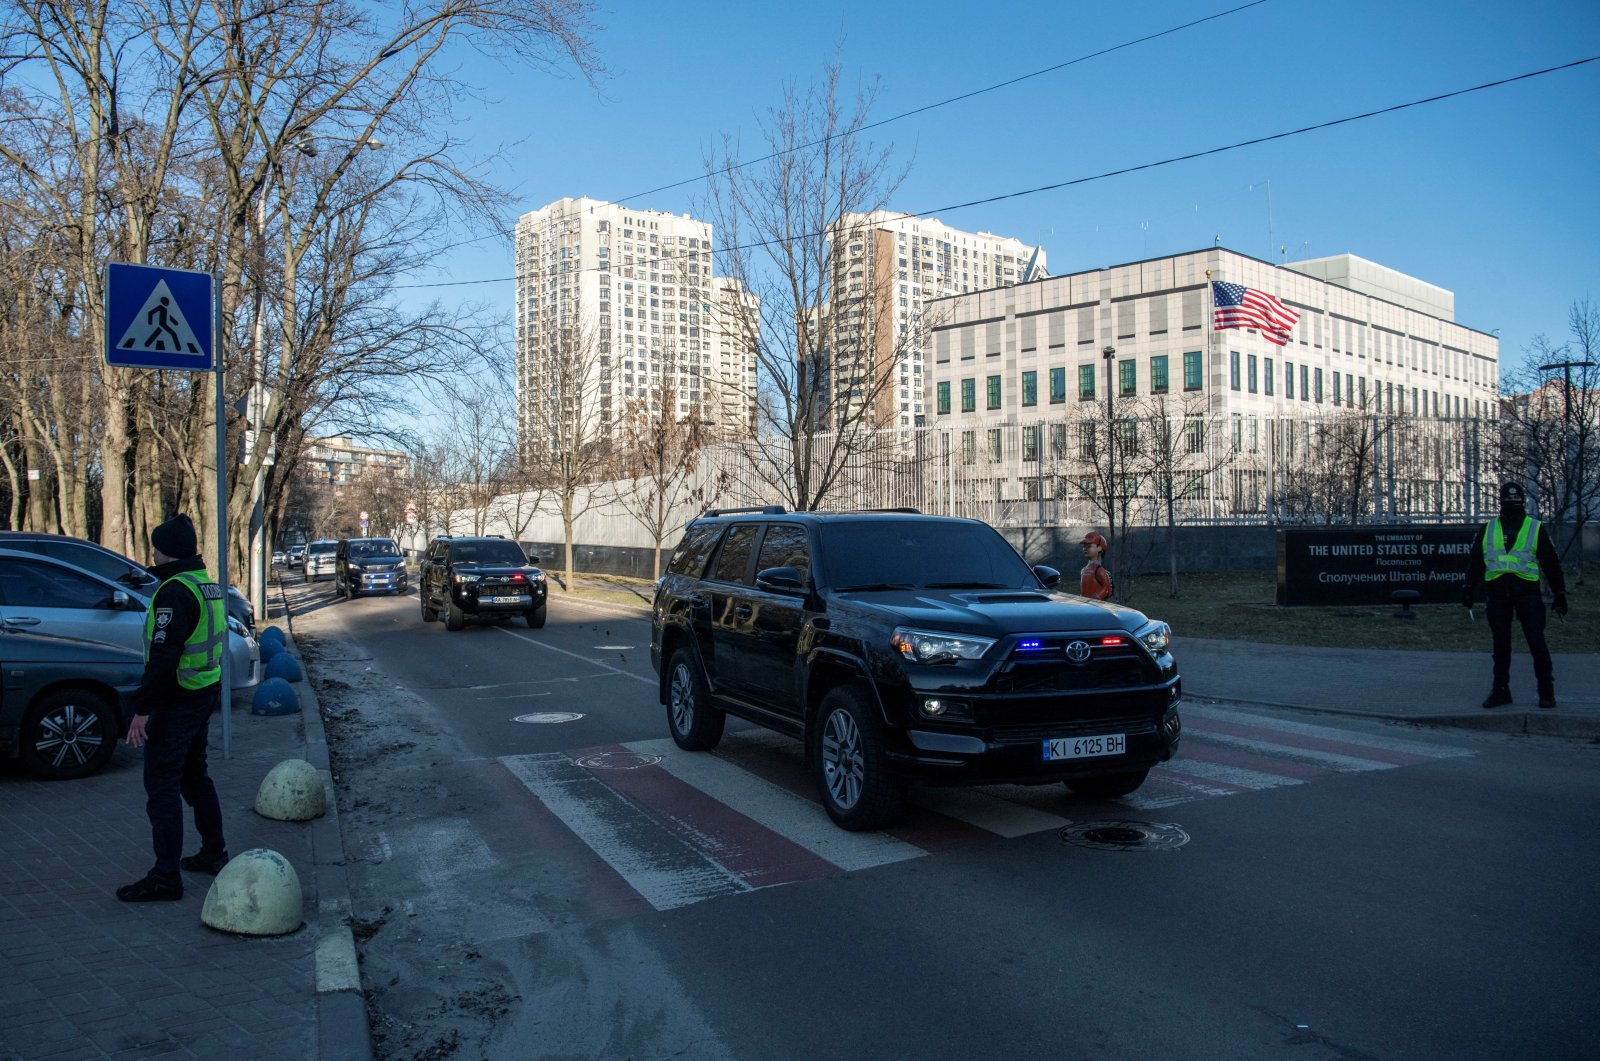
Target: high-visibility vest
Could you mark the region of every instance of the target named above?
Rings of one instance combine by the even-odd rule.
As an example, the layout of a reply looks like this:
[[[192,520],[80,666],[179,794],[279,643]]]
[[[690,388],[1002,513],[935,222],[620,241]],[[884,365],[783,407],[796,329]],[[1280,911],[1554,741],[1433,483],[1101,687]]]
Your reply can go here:
[[[1512,546],[1507,550],[1501,521],[1497,517],[1486,525],[1483,542],[1486,574],[1486,581],[1510,574],[1536,584],[1540,576],[1536,552],[1540,523],[1532,518],[1525,518]]]
[[[226,606],[222,588],[202,570],[176,573],[163,583],[180,582],[193,592],[200,606],[200,617],[185,643],[177,674],[177,682],[182,689],[197,691],[221,682],[222,660],[226,644]],[[145,657],[148,662],[156,623],[155,608],[147,610],[145,629]]]

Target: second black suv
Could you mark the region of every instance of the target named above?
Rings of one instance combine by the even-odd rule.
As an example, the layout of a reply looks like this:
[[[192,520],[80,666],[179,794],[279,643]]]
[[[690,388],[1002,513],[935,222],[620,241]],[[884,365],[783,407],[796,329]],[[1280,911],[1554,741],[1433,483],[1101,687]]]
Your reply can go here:
[[[523,616],[531,629],[546,625],[547,578],[537,565],[538,557],[526,557],[518,543],[502,537],[440,537],[433,539],[421,566],[419,589],[422,619],[433,623],[443,614],[447,630],[460,630],[468,616],[484,620]]]
[[[366,593],[404,594],[408,588],[408,576],[403,555],[393,538],[355,538],[339,540],[335,562],[336,593],[351,599]]]
[[[768,508],[710,512],[687,526],[654,596],[651,652],[670,732],[680,748],[705,751],[719,743],[728,713],[801,739],[827,814],[845,830],[881,829],[899,816],[906,781],[1040,784],[1060,781],[1084,796],[1118,797],[1138,789],[1154,765],[1172,758],[1180,741],[1180,683],[1167,625],[1126,607],[1058,592],[1059,571],[1027,565],[1001,534],[982,522],[905,513],[790,513]]]

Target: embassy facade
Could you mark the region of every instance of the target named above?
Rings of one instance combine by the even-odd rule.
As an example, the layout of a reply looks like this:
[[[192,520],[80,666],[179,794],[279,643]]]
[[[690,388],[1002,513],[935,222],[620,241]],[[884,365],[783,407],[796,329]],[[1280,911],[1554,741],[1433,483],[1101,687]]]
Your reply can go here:
[[[953,436],[951,463],[982,482],[965,493],[993,500],[1072,500],[1085,461],[1094,460],[1094,422],[1183,418],[1197,463],[1211,462],[1217,472],[1185,499],[1187,518],[1282,517],[1310,507],[1308,477],[1317,461],[1338,464],[1338,448],[1350,449],[1365,479],[1345,502],[1355,519],[1424,512],[1475,517],[1483,507],[1481,459],[1491,440],[1478,426],[1498,416],[1499,362],[1496,336],[1456,323],[1452,292],[1348,254],[1279,266],[1222,248],[1211,248],[933,300],[925,308],[933,320],[926,352],[925,426]],[[1214,327],[1211,282],[1229,282],[1273,296],[1300,316],[1283,346],[1254,329]]]

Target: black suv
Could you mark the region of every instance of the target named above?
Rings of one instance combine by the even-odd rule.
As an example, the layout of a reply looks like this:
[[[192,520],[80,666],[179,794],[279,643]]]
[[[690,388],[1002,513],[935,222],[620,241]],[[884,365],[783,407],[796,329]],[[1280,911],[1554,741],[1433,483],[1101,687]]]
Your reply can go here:
[[[335,592],[351,600],[365,593],[404,594],[408,588],[408,575],[404,559],[396,542],[390,538],[356,538],[340,540],[336,549],[335,570]]]
[[[536,565],[540,558],[525,556],[518,543],[502,537],[438,537],[433,539],[421,566],[419,589],[423,621],[435,622],[443,612],[447,630],[460,630],[469,615],[484,620],[523,616],[530,628],[542,628],[546,622],[547,578]]]
[[[1057,592],[1059,571],[1027,565],[999,532],[979,521],[925,516],[913,512],[791,513],[773,508],[711,511],[688,525],[654,597],[651,653],[672,738],[685,750],[708,750],[720,742],[726,712],[802,739],[828,815],[846,830],[880,829],[899,816],[905,782],[1042,784],[1061,781],[1080,795],[1123,796],[1140,787],[1152,766],[1172,758],[1180,740],[1180,683],[1167,625],[1130,608]]]

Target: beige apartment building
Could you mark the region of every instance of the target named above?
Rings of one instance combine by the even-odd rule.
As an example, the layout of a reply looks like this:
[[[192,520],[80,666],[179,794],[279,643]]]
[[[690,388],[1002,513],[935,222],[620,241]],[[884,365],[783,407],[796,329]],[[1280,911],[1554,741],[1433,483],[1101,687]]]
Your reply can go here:
[[[840,300],[870,298],[877,302],[862,340],[863,357],[852,356],[853,350],[837,350],[831,360],[830,391],[840,402],[862,397],[862,382],[881,379],[890,371],[895,377],[887,387],[867,387],[876,403],[875,419],[882,427],[912,427],[926,415],[926,380],[923,335],[935,322],[923,314],[928,301],[966,292],[1005,288],[1045,274],[1045,251],[1012,238],[951,228],[935,218],[910,217],[887,211],[846,215],[836,227],[835,242],[845,242],[834,289]]]
[[[344,436],[331,436],[308,440],[299,465],[304,479],[309,483],[342,487],[366,475],[399,481],[410,477],[410,459],[406,452],[363,446]]]
[[[551,393],[548,377],[554,360],[577,333],[593,342],[585,386],[604,434],[614,434],[627,408],[636,401],[657,398],[669,384],[676,395],[678,417],[697,417],[725,437],[748,437],[754,421],[755,359],[729,342],[717,324],[716,307],[739,296],[731,279],[713,277],[711,224],[693,218],[580,197],[564,198],[521,216],[516,227],[515,331],[519,437],[528,442],[531,430],[530,408]]]
[[[1084,458],[1090,445],[1075,443],[1083,428],[1043,426],[1100,417],[1110,389],[1119,417],[1148,416],[1159,405],[1168,416],[1202,417],[1215,426],[1206,445],[1232,444],[1232,513],[1263,506],[1268,514],[1313,438],[1309,423],[1340,415],[1464,424],[1498,416],[1499,353],[1497,336],[1456,323],[1453,293],[1350,254],[1276,265],[1222,248],[1207,249],[930,300],[924,395],[928,427],[960,434],[958,447],[991,464],[994,499],[1032,497],[1048,491],[1038,470],[1051,456]],[[1214,329],[1211,282],[1227,282],[1269,294],[1300,315],[1283,346],[1271,341],[1258,329]],[[1477,511],[1476,438],[1433,432],[1429,459],[1447,467],[1421,475],[1448,511]],[[1395,511],[1396,484],[1383,485],[1380,453],[1375,478],[1376,507]]]

